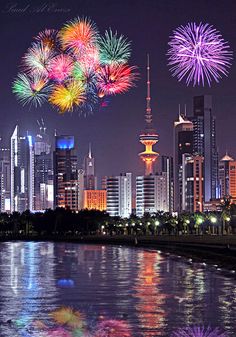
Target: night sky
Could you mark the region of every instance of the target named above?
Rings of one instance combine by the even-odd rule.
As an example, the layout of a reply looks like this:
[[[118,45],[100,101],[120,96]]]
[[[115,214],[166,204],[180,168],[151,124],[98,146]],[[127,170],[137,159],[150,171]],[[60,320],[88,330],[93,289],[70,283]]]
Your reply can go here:
[[[172,78],[167,67],[166,53],[168,48],[168,40],[172,30],[191,21],[201,22],[207,22],[215,26],[229,43],[236,56],[236,2],[224,0],[200,0],[196,1],[186,0],[127,0],[123,1],[105,0],[32,1],[9,1],[0,0],[1,50],[0,75],[0,112],[1,116],[0,133],[7,143],[16,123],[20,125],[23,131],[29,130],[35,132],[37,128],[36,119],[43,118],[48,128],[48,133],[53,135],[55,128],[59,134],[70,134],[75,136],[81,165],[88,148],[88,143],[91,142],[98,176],[116,174],[123,172],[132,172],[136,174],[143,174],[143,167],[138,158],[138,153],[144,149],[138,140],[139,133],[143,126],[144,121],[146,88],[146,53],[150,53],[151,71],[151,89],[152,99],[151,103],[154,117],[154,125],[158,131],[160,140],[155,149],[161,154],[172,155],[172,146],[173,122],[178,113],[178,104],[187,104],[187,114],[192,115],[192,99],[193,95],[208,94],[213,95],[213,112],[217,119],[217,140],[220,156],[227,150],[231,155],[236,157],[235,135],[236,121],[236,62],[234,61],[228,77],[223,78],[219,84],[213,84],[211,88],[199,88],[188,87],[183,83],[178,83],[176,79]],[[132,42],[132,56],[129,63],[139,66],[140,78],[136,87],[125,94],[119,95],[113,98],[108,108],[101,111],[95,111],[93,115],[87,118],[79,117],[77,113],[61,116],[47,104],[38,109],[23,107],[17,102],[11,91],[12,82],[18,71],[21,58],[31,43],[33,37],[46,28],[52,28],[59,29],[66,21],[82,15],[89,17],[95,21],[101,34],[110,27],[129,38]]]

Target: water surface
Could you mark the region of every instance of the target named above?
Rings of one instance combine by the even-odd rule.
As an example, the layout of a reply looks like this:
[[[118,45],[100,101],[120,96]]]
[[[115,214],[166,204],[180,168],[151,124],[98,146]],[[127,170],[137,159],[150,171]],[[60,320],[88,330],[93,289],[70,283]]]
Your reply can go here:
[[[137,337],[170,336],[172,331],[179,327],[194,325],[218,326],[227,331],[229,336],[236,336],[236,280],[234,276],[213,266],[205,266],[199,263],[193,263],[186,259],[156,251],[129,247],[76,244],[65,243],[25,242],[0,243],[0,337],[32,336],[29,327],[35,319],[48,323],[51,312],[63,306],[69,306],[84,313],[89,326],[92,330],[97,322],[111,318],[125,321],[132,326],[132,335]],[[11,324],[4,323],[9,319],[13,320]]]

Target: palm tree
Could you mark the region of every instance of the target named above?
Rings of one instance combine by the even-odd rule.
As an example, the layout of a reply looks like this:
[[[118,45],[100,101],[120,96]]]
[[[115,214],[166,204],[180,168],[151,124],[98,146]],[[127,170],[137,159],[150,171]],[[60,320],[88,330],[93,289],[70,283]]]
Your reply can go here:
[[[232,199],[231,196],[224,196],[222,200],[221,201],[221,207],[222,213],[221,212],[222,229],[221,231],[222,233],[223,236],[225,232],[228,234],[229,234],[229,230],[230,212],[230,208],[232,203]],[[226,226],[226,222],[227,224],[227,229]]]

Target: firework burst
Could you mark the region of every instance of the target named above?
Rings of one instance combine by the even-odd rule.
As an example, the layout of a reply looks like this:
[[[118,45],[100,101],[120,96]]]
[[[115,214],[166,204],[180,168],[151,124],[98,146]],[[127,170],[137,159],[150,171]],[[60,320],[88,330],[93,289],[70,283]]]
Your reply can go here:
[[[46,47],[41,43],[33,43],[32,47],[29,48],[23,59],[24,68],[26,72],[32,74],[32,73],[46,75],[48,74],[48,67],[53,58],[54,58],[55,54],[54,50],[50,49]]]
[[[74,52],[79,55],[84,52],[85,52],[87,48],[93,47],[96,45],[98,37],[98,32],[95,24],[90,19],[84,18],[78,18],[74,20],[67,23],[59,32],[59,36],[62,46],[64,50],[70,50]]]
[[[125,92],[133,86],[138,74],[135,71],[135,67],[128,65],[128,59],[131,53],[130,42],[125,38],[110,30],[105,32],[104,38],[99,35],[96,26],[90,19],[84,18],[78,18],[69,22],[60,30],[47,29],[41,32],[35,37],[34,41],[22,59],[22,71],[18,76],[13,85],[13,91],[17,98],[23,105],[28,104],[38,106],[47,101],[55,107],[62,113],[75,110],[84,115],[90,114],[95,108],[98,109],[100,101],[107,101],[107,96],[118,94]]]
[[[19,73],[13,84],[13,93],[15,93],[17,98],[22,104],[23,106],[27,104],[32,104],[36,107],[40,106],[45,102],[46,102],[48,98],[48,94],[49,94],[52,88],[52,85],[48,84],[48,80],[43,76],[38,74],[35,74],[31,76],[29,76],[23,73]]]
[[[49,97],[49,102],[59,108],[60,113],[63,113],[67,111],[73,111],[74,106],[78,106],[84,102],[85,98],[85,92],[83,84],[81,82],[75,81],[72,80],[66,84],[59,84],[54,86],[51,94]]]
[[[105,66],[100,68],[98,72],[98,86],[101,92],[100,95],[103,93],[106,95],[114,95],[119,93],[123,93],[129,90],[134,84],[134,82],[137,78],[137,74],[135,71],[136,67],[131,67],[127,65],[111,65],[109,66]]]
[[[126,63],[129,58],[131,54],[131,45],[129,41],[122,35],[118,36],[117,32],[113,34],[112,30],[110,30],[105,32],[105,36],[104,37],[100,37],[99,41],[100,51],[100,55],[101,63],[106,65],[117,64],[122,64]]]
[[[188,86],[192,82],[193,86],[202,84],[203,86],[206,80],[209,86],[214,79],[218,83],[223,75],[227,75],[229,67],[230,67],[232,58],[232,53],[228,44],[217,30],[208,24],[202,24],[190,23],[185,26],[181,26],[174,31],[169,43],[168,43],[170,47],[167,54],[170,68],[173,76],[176,76],[179,81],[185,79]]]
[[[209,327],[205,329],[204,327],[195,327],[191,328],[189,327],[187,328],[179,329],[175,332],[173,333],[171,337],[227,337],[225,333],[221,332],[220,331],[218,328],[214,329],[209,328]]]
[[[61,82],[67,79],[72,73],[73,68],[74,66],[74,62],[72,58],[68,55],[64,54],[61,54],[53,58],[48,68],[48,74],[49,78],[57,81]]]
[[[43,45],[44,49],[45,48],[51,49],[56,48],[56,47],[58,43],[58,31],[53,29],[45,29],[45,30],[41,32],[36,36],[35,40]]]

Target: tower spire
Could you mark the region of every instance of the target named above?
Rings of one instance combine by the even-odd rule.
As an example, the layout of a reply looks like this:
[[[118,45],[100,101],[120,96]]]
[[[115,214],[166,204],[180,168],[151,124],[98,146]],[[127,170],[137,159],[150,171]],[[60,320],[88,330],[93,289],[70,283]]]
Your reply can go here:
[[[92,158],[91,144],[91,141],[89,144],[89,152],[88,157],[91,158]]]
[[[152,114],[150,102],[151,101],[150,84],[150,69],[149,54],[147,54],[147,94],[146,101],[145,124],[145,130],[141,132],[139,139],[139,140],[145,147],[145,151],[138,154],[141,159],[145,164],[145,175],[153,174],[154,170],[154,165],[158,157],[158,153],[153,150],[153,146],[158,142],[158,136],[157,132],[153,126],[152,121]]]
[[[147,125],[150,125],[152,122],[152,114],[150,100],[151,102],[151,96],[150,85],[151,87],[150,78],[150,65],[149,54],[147,54],[147,89],[146,106],[146,111],[145,118]]]

